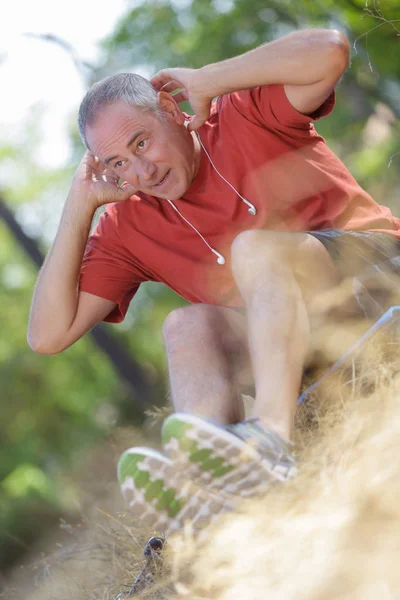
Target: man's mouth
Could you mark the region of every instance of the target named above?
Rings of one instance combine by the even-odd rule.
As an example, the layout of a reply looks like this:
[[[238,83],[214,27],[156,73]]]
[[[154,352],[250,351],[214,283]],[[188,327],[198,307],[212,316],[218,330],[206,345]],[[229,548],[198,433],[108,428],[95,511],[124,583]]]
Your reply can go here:
[[[166,174],[164,176],[159,182],[152,187],[158,188],[162,187],[165,184],[169,177],[170,171],[169,169]]]

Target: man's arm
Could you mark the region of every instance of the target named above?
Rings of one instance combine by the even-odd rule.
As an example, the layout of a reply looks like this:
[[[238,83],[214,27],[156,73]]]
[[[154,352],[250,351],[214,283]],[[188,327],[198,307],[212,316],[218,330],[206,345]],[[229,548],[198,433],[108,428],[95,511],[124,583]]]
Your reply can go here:
[[[295,109],[304,114],[310,114],[320,107],[330,94],[348,66],[350,51],[349,42],[343,34],[335,30],[312,29],[299,31],[263,45],[239,56],[205,66],[197,70],[176,68],[160,71],[151,81],[160,90],[170,92],[179,87],[184,87],[183,91],[174,98],[179,102],[189,98],[195,114],[191,129],[197,129],[208,117],[212,99],[222,94],[269,84],[283,84],[288,98]]]
[[[102,179],[104,169],[96,160],[94,156],[87,152],[77,170],[68,196],[55,240],[39,275],[33,298],[28,329],[28,343],[34,351],[43,354],[54,354],[60,352],[72,344],[111,312],[116,304],[109,300],[80,291],[78,287],[81,265],[94,213],[99,206],[105,203],[129,198],[135,192],[131,186],[118,188],[110,173],[107,182]]]

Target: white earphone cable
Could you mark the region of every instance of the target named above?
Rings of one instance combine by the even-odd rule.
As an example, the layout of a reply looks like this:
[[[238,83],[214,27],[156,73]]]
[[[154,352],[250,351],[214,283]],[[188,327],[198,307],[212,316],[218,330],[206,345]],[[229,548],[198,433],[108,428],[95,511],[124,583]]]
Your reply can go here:
[[[198,140],[201,147],[205,153],[209,161],[213,168],[217,173],[231,188],[241,199],[248,207],[248,212],[252,215],[256,215],[257,211],[256,207],[239,193],[236,189],[218,170],[214,164],[208,152],[204,146],[199,135],[197,131],[194,132]],[[224,265],[226,261],[225,257],[210,245],[204,237],[189,220],[184,217],[184,216],[175,205],[171,200],[167,199],[168,202],[180,216],[199,236],[207,246],[217,257],[217,261],[219,265]]]
[[[249,208],[248,212],[253,215],[256,215],[257,211],[255,206],[249,201],[241,195],[231,183],[222,175],[214,164],[208,152],[204,146],[197,131],[194,131],[201,146],[208,158],[212,166],[217,173],[233,190],[242,200]]]
[[[180,216],[192,229],[196,231],[196,232],[212,252],[218,257],[217,260],[218,264],[223,265],[226,261],[223,255],[213,248],[196,228],[190,221],[188,221],[171,200],[167,199],[169,203]]]

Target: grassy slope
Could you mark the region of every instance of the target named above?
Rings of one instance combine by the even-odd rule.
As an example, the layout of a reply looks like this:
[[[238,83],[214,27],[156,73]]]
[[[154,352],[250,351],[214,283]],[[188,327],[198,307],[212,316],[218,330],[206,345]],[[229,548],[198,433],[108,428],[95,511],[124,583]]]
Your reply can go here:
[[[400,572],[397,566],[400,555],[398,536],[400,521],[400,463],[398,459],[400,432],[400,415],[399,338],[391,338],[382,346],[375,340],[366,348],[357,363],[350,363],[330,380],[299,416],[297,443],[301,450],[301,469],[296,479],[277,489],[262,500],[244,505],[241,514],[226,518],[198,551],[197,560],[186,576],[191,600],[210,597],[214,600],[249,599],[299,600],[400,598]]]
[[[270,598],[276,600],[368,599],[400,597],[400,584],[398,531],[400,524],[400,462],[398,456],[400,433],[399,338],[385,338],[383,345],[377,337],[357,356],[327,381],[298,412],[296,440],[300,464],[299,475],[290,483],[277,487],[262,499],[245,503],[238,514],[223,517],[210,531],[206,540],[195,545],[187,536],[183,546],[176,542],[172,573],[162,581],[174,584],[157,596],[152,593],[147,598],[234,600],[256,600]],[[90,477],[81,483],[86,496],[86,522],[54,553],[54,542],[43,558],[36,557],[24,572],[42,574],[35,586],[32,574],[23,580],[18,573],[11,587],[19,580],[18,590],[9,596],[34,600],[110,600],[135,578],[141,569],[143,543],[151,532],[143,530],[122,512],[123,508],[115,482],[115,462],[120,450],[129,445],[144,444],[143,434],[138,432],[121,432],[116,444],[109,445],[96,455],[90,467]]]

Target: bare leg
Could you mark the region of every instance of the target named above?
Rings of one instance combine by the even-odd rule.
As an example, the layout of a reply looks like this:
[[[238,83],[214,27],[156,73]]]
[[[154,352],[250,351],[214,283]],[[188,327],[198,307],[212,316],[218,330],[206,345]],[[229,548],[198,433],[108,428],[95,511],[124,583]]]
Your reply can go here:
[[[188,412],[211,419],[221,424],[234,423],[244,419],[244,412],[238,379],[238,375],[242,368],[248,361],[246,322],[245,317],[232,309],[198,304],[175,310],[167,317],[163,328],[168,361],[172,399],[176,412]]]
[[[298,394],[310,337],[310,306],[318,294],[335,286],[339,281],[339,275],[326,250],[320,242],[308,234],[276,232],[258,230],[242,232],[235,240],[232,246],[232,270],[247,309],[249,345],[256,391],[255,414],[268,426],[287,438],[291,437]]]

